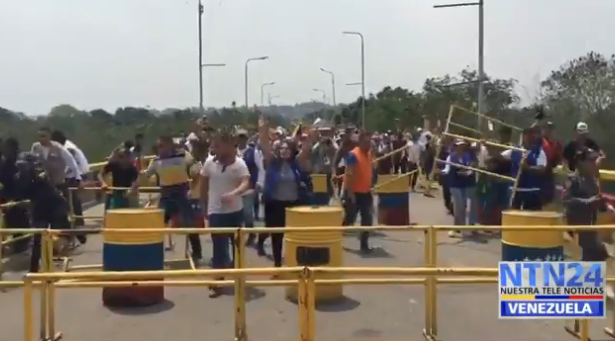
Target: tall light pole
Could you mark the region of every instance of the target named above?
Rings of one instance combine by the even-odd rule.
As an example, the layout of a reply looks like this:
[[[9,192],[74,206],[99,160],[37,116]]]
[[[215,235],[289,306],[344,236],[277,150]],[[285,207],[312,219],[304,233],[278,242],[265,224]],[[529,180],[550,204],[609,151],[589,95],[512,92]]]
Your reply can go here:
[[[336,99],[335,80],[335,75],[334,73],[323,68],[320,68],[321,71],[326,73],[330,75],[331,76],[332,94],[332,101],[334,108],[336,105]]]
[[[201,64],[200,77],[201,77],[200,82],[200,100],[199,107],[202,115],[203,113],[204,115],[204,111],[203,98],[204,98],[203,91],[203,83],[202,78],[203,70],[201,69],[208,67],[224,67],[227,65],[224,63],[204,63],[206,64]]]
[[[364,43],[364,39],[363,35],[359,32],[348,31],[344,31],[343,34],[359,36],[361,41],[361,79],[362,93],[361,91],[362,101],[361,106],[362,112],[362,128],[365,129],[365,100],[366,102],[365,93],[365,56]]]
[[[272,104],[272,100],[275,99],[279,98],[280,97],[279,95],[273,96],[270,95],[272,94],[268,94],[268,105],[271,106]]]
[[[203,95],[203,81],[202,58],[202,16],[204,11],[204,7],[201,3],[201,0],[199,0],[198,3],[198,64],[199,86],[199,106],[200,114],[202,115],[204,114]]]
[[[256,61],[265,60],[269,58],[268,56],[264,56],[260,57],[255,57],[247,59],[245,63],[245,81],[244,79],[245,85],[244,83],[245,89],[245,101],[246,111],[249,107],[248,86],[248,67],[250,62],[252,61]]]
[[[477,96],[478,112],[480,115],[476,116],[479,130],[482,122],[482,113],[483,115],[485,110],[484,101],[484,77],[485,79],[484,70],[484,0],[479,0],[478,2],[460,3],[441,5],[436,5],[432,7],[437,8],[463,7],[470,6],[478,6],[479,15],[478,16],[478,92]]]
[[[322,95],[323,103],[327,104],[326,103],[326,92],[324,90],[320,89],[319,89],[313,88],[315,89],[311,89],[316,92],[320,92]]]
[[[270,83],[265,83],[261,85],[260,98],[261,106],[264,106],[264,91],[265,87],[275,85],[275,82],[268,82]]]

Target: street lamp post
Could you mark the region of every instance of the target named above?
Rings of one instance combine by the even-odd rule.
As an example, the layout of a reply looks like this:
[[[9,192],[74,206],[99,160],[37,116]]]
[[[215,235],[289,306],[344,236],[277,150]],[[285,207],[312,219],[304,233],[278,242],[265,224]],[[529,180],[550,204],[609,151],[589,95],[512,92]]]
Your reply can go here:
[[[248,67],[250,62],[253,61],[265,60],[269,58],[268,56],[263,56],[261,57],[255,57],[247,59],[245,63],[245,71],[244,69],[245,75],[244,83],[245,89],[245,101],[246,111],[249,107],[248,84]]]
[[[261,105],[262,106],[264,106],[264,91],[265,87],[275,85],[275,82],[268,82],[270,83],[265,83],[261,85],[260,99]]]
[[[477,96],[478,112],[480,115],[476,116],[479,130],[482,122],[482,113],[483,115],[485,110],[484,99],[484,77],[485,79],[484,70],[484,0],[480,0],[477,2],[461,3],[438,5],[432,6],[435,8],[465,7],[468,6],[478,6],[479,15],[478,16],[478,92]]]
[[[361,105],[362,113],[362,128],[365,128],[365,100],[366,102],[365,93],[365,56],[364,43],[364,39],[363,35],[359,32],[348,31],[344,31],[343,34],[359,36],[361,41],[361,81],[362,93],[361,91],[362,101]]]
[[[202,69],[208,67],[224,67],[227,65],[224,63],[204,63],[206,64],[201,64],[200,77],[201,77],[200,82],[200,98],[199,107],[202,115],[203,113],[204,115],[204,110],[203,99],[204,101],[203,86],[202,76],[203,72]]]
[[[312,90],[316,92],[320,92],[322,95],[323,103],[326,103],[326,92],[324,90],[315,88],[313,89]]]
[[[272,94],[268,94],[268,105],[271,106],[272,104],[272,100],[275,99],[279,98],[280,97],[279,95],[273,96],[270,95]]]
[[[200,0],[198,2],[198,64],[199,86],[199,106],[200,114],[202,115],[204,114],[203,95],[203,81],[202,58],[202,15],[204,11],[203,5],[202,5]]]
[[[334,108],[336,105],[336,99],[335,80],[335,75],[334,73],[323,68],[320,68],[321,71],[326,73],[330,75],[331,77],[332,95],[332,101]]]

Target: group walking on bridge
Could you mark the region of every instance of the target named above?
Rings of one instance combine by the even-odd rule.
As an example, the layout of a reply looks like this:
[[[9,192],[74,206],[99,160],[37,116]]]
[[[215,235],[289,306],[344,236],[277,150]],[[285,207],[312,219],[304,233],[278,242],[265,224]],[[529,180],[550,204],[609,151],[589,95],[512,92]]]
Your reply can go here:
[[[83,178],[89,171],[88,162],[83,152],[60,131],[53,131],[45,126],[38,130],[38,141],[33,144],[29,152],[22,152],[16,139],[8,138],[2,142],[2,158],[0,162],[0,200],[4,203],[18,203],[14,205],[7,205],[2,212],[4,217],[3,226],[11,228],[40,228],[67,229],[84,226],[82,204],[77,193],[69,194],[71,187],[81,187]],[[30,272],[38,272],[41,255],[41,235],[37,234],[30,238],[22,238],[13,243],[13,252],[19,253],[25,251],[32,242]],[[88,240],[84,234],[76,234],[76,240],[83,245]],[[65,237],[58,240],[59,244],[73,243],[72,238]],[[76,220],[71,216],[69,207],[72,207]]]
[[[343,226],[354,225],[358,217],[362,226],[371,226],[374,222],[374,189],[407,176],[401,187],[405,219],[409,222],[408,195],[422,186],[427,196],[431,196],[431,181],[436,179],[441,186],[445,209],[454,216],[454,225],[502,225],[502,211],[509,209],[532,211],[552,210],[561,198],[569,225],[594,225],[600,211],[615,214],[612,206],[601,196],[598,173],[600,162],[605,156],[598,145],[590,138],[587,124],[580,122],[576,127],[575,139],[564,147],[553,135],[553,123],[538,119],[535,124],[521,131],[520,144],[513,143],[513,130],[504,126],[493,136],[464,137],[441,132],[439,126],[431,131],[428,123],[422,128],[373,133],[351,127],[338,130],[331,126],[305,126],[301,124],[291,133],[281,128],[273,129],[261,115],[257,131],[250,132],[242,127],[212,127],[206,118],[199,119],[194,132],[178,139],[168,135],[158,136],[154,156],[147,166],[143,164],[143,136],[139,135],[115,149],[98,175],[102,189],[111,189],[106,208],[138,207],[138,191],[146,178],[159,186],[158,206],[164,211],[165,225],[186,227],[250,228],[260,219],[261,206],[265,227],[286,227],[286,208],[309,205],[341,205],[344,212]],[[3,141],[0,175],[2,201],[7,202],[29,201],[28,206],[16,205],[5,209],[5,226],[65,229],[83,226],[82,209],[78,192],[70,194],[69,187],[81,187],[89,170],[84,153],[61,132],[41,127],[38,140],[28,152],[21,152],[15,138]],[[249,235],[246,242],[260,256],[267,256],[266,242],[269,238],[274,267],[283,267],[284,234],[278,233]],[[212,234],[212,268],[233,267],[234,234]],[[609,256],[596,232],[580,232],[579,237],[583,260],[603,261]],[[32,239],[24,239],[13,245],[15,251],[24,251],[32,241],[31,272],[39,270],[41,236],[36,234]],[[378,217],[380,224],[398,224],[388,218],[382,203],[395,201],[388,191],[375,191],[379,202]],[[203,258],[203,247],[198,234],[190,234],[188,238],[192,259],[198,266]],[[556,193],[556,168],[561,164],[569,173],[561,195]],[[372,251],[368,231],[359,234],[359,251],[365,254]],[[86,235],[76,235],[77,242],[86,243]],[[453,230],[451,237],[468,237]],[[218,288],[212,288],[212,297],[218,294]],[[505,150],[495,150],[498,143]]]

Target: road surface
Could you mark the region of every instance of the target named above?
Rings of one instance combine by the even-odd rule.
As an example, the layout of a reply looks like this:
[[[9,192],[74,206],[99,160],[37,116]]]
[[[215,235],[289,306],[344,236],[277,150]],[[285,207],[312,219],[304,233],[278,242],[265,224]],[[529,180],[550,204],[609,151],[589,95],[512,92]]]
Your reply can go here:
[[[226,296],[210,299],[206,288],[166,288],[167,302],[157,307],[130,311],[113,311],[101,306],[101,289],[59,289],[57,297],[57,329],[63,332],[65,341],[135,341],[139,340],[164,341],[233,340],[233,296]],[[316,321],[316,339],[330,341],[355,340],[422,340],[424,294],[421,286],[358,286],[345,288],[346,300],[340,304],[318,309]],[[447,340],[574,340],[563,329],[564,321],[498,321],[497,316],[497,291],[494,285],[439,286],[438,305],[439,339]],[[285,341],[298,340],[297,305],[284,300],[284,288],[264,288],[248,304],[248,335],[250,340]],[[420,266],[424,263],[422,233],[387,233],[374,238],[373,243],[386,251],[365,259],[354,251],[359,246],[355,237],[345,237],[344,264],[351,266]],[[442,233],[438,249],[439,265],[453,267],[496,267],[500,254],[500,242],[496,240],[480,243],[451,239]],[[23,340],[22,289],[13,289],[0,294],[0,341]],[[452,218],[446,215],[440,200],[411,194],[411,221],[421,224],[452,224]],[[101,263],[101,238],[95,235],[75,253],[75,264]],[[271,262],[265,258],[258,258],[254,249],[250,249],[246,258],[250,267],[268,266]],[[591,323],[593,339],[609,339],[601,331],[608,323],[608,319]],[[208,237],[203,237],[207,260],[210,256],[211,246]],[[89,210],[87,214],[102,214],[103,207],[98,206]],[[9,273],[6,279],[19,278],[23,273],[18,272]]]

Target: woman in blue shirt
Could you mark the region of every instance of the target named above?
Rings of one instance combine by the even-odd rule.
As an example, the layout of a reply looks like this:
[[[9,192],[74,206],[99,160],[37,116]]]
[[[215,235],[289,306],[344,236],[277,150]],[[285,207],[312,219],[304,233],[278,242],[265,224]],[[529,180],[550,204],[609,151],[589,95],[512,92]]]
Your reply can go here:
[[[467,225],[475,225],[477,220],[477,210],[476,181],[476,173],[464,167],[475,167],[476,158],[471,149],[469,149],[467,143],[462,140],[457,140],[454,145],[452,152],[447,158],[445,167],[442,172],[447,178],[453,200],[454,210],[454,224],[461,226],[466,225],[467,218]],[[467,214],[469,204],[469,217]],[[460,167],[456,165],[466,166]]]
[[[269,128],[262,116],[259,120],[259,133],[265,168],[265,180],[263,194],[265,227],[286,227],[286,208],[308,203],[306,198],[311,194],[312,188],[309,173],[311,169],[310,160],[311,138],[306,139],[302,144],[301,151],[297,154],[294,141],[283,141],[279,143],[274,151],[269,140]],[[282,259],[283,233],[271,233],[272,254],[274,259],[274,266],[282,267]],[[264,243],[268,234],[259,234],[257,245],[258,255],[265,256]]]

